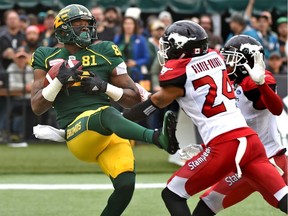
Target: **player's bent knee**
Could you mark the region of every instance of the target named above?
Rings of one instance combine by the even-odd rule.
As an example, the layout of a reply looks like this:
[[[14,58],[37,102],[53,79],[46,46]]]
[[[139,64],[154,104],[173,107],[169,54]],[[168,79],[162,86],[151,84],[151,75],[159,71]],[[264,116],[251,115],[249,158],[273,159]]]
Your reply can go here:
[[[215,214],[205,203],[204,201],[200,199],[200,200],[197,205],[196,208],[195,208],[193,213],[192,216],[214,216]]]
[[[288,214],[288,209],[287,204],[288,200],[287,196],[288,197],[287,193],[279,202],[279,205],[278,206],[281,211],[287,214]]]
[[[176,194],[171,191],[167,188],[167,187],[163,189],[161,195],[164,202],[167,203],[176,201],[180,200],[184,199],[182,200],[187,200],[185,199],[180,197]]]
[[[135,178],[136,174],[133,172],[124,172],[126,173],[122,173],[115,178],[114,181],[114,186],[115,190],[120,191],[122,191],[127,194],[133,194],[135,187]]]

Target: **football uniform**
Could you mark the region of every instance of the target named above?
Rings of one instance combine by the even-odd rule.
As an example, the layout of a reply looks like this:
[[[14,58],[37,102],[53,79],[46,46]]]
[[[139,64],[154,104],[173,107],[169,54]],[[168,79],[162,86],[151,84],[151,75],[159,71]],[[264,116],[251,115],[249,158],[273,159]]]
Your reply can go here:
[[[97,162],[105,173],[115,178],[119,174],[126,171],[134,172],[134,157],[129,140],[121,138],[107,130],[98,123],[100,118],[105,118],[100,114],[104,111],[113,113],[109,98],[105,93],[100,93],[96,96],[87,94],[80,85],[80,82],[76,82],[67,89],[62,89],[58,94],[53,104],[55,110],[57,115],[57,121],[60,127],[66,129],[66,135],[67,145],[70,151],[80,160],[88,162]],[[84,48],[72,55],[64,48],[59,48],[41,47],[36,50],[33,56],[32,65],[35,69],[39,69],[47,71],[55,64],[61,61],[70,59],[81,61],[82,65],[83,75],[87,71],[101,77],[101,79],[108,82],[113,69],[117,68],[117,74],[120,75],[127,72],[125,67],[121,66],[122,62],[121,53],[116,45],[111,42],[101,42]],[[113,118],[110,114],[108,118]]]
[[[243,171],[243,178],[255,185],[259,191],[266,198],[271,196],[279,200],[287,193],[288,189],[276,170],[269,162],[267,158],[262,144],[254,130],[248,127],[244,118],[241,113],[240,109],[235,106],[235,95],[226,72],[226,68],[222,58],[216,52],[212,51],[207,54],[197,57],[167,61],[160,74],[160,82],[161,86],[173,85],[185,88],[185,95],[177,100],[180,106],[183,110],[191,119],[197,127],[206,147],[203,151],[186,162],[184,166],[174,173],[167,183],[167,188],[171,191],[179,196],[187,199],[191,196],[212,185],[220,180],[226,175],[232,171],[237,172],[239,179]]]
[[[281,143],[280,135],[277,129],[276,117],[267,109],[263,109],[261,110],[257,109],[253,106],[253,102],[259,100],[260,93],[254,81],[247,75],[239,84],[235,84],[235,92],[237,105],[240,109],[248,125],[256,131],[262,142],[266,151],[267,156],[270,160],[279,170],[280,167],[280,172],[287,185],[287,165],[288,163],[287,156],[284,154],[286,150]],[[204,193],[201,198],[212,211],[216,213],[223,209],[233,205],[248,197],[251,193],[255,192],[255,188],[246,181],[245,178],[239,178],[232,172]],[[276,82],[272,75],[269,71],[265,71],[265,82],[275,90]],[[273,197],[270,196],[270,203],[275,203],[274,206],[277,205],[277,200]]]
[[[99,76],[105,81],[109,82],[109,78],[113,69],[121,63],[122,63],[121,53],[115,44],[111,42],[100,42],[102,43],[93,44],[84,49],[81,50],[73,55],[70,55],[68,51],[64,48],[39,47],[35,52],[32,59],[32,65],[34,69],[40,69],[46,71],[52,66],[60,61],[71,59],[72,60],[77,60],[82,62],[82,71],[86,70]],[[98,95],[98,97],[86,94],[84,91],[80,91],[79,87],[80,83],[76,83],[66,90],[61,90],[53,103],[57,116],[57,121],[61,128],[66,128],[68,124],[72,122],[77,116],[85,110],[95,110],[102,106],[109,105],[109,99],[107,95],[103,93]]]

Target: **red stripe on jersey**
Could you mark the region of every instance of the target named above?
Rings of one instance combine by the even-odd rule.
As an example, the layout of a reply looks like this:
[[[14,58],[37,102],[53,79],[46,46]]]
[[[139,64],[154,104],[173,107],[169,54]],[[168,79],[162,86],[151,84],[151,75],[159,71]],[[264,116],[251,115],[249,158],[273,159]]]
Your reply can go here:
[[[184,74],[186,73],[186,68],[187,64],[191,61],[191,58],[188,58],[184,59],[174,59],[167,61],[165,65],[162,69],[159,76],[159,81],[165,81],[173,79],[179,77]]]
[[[256,83],[252,80],[250,76],[248,76],[244,78],[240,85],[241,85],[242,88],[244,92],[249,91],[253,89],[257,88],[257,87]],[[266,70],[265,73],[265,80],[266,84],[270,85],[271,84],[276,84],[276,81],[271,72]]]

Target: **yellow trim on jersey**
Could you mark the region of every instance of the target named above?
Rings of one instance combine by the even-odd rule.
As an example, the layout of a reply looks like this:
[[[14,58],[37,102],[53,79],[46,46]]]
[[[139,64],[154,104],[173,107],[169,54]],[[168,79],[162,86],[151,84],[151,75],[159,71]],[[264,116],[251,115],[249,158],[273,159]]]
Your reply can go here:
[[[74,123],[81,118],[86,117],[88,116],[88,121],[89,120],[90,116],[95,113],[105,109],[109,107],[110,106],[102,106],[95,110],[89,110],[82,113],[75,118],[73,122],[68,125],[68,127]],[[86,124],[86,130],[88,127],[88,125],[87,126]],[[88,122],[87,120],[87,125],[88,123]]]
[[[61,52],[61,49],[59,50],[46,58],[44,61],[45,62],[45,66],[48,70],[48,64],[47,63],[49,58],[53,57],[54,56],[60,52]]]
[[[98,56],[102,57],[104,59],[111,65],[112,63],[104,56],[90,49],[89,50],[86,46],[86,50],[87,50]]]

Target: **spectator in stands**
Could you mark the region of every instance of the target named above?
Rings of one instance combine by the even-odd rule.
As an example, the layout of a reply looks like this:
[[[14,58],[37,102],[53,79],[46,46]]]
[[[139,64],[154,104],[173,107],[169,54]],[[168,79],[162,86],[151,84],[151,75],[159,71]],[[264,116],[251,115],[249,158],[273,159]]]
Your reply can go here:
[[[151,37],[148,39],[150,48],[151,60],[152,60],[151,65],[148,70],[150,72],[151,78],[150,77],[152,86],[151,91],[154,93],[160,90],[161,88],[159,82],[159,75],[161,71],[162,67],[159,62],[157,57],[157,53],[159,49],[159,40],[163,35],[165,31],[166,27],[164,23],[163,22],[159,20],[155,20],[151,25],[150,29]],[[163,109],[157,110],[150,116],[147,119],[147,127],[150,128],[157,128],[162,126],[164,115],[167,110],[171,110],[176,114],[177,114],[179,110],[179,106],[177,102],[175,101]]]
[[[268,20],[269,26],[271,27],[273,23],[272,16],[270,12],[268,11],[262,11],[260,16],[265,16]]]
[[[38,13],[36,18],[37,18],[36,22],[38,23],[36,24],[39,29],[41,34],[44,32],[45,32],[46,28],[44,24],[44,20],[47,15],[47,12],[46,11],[42,11]]]
[[[30,13],[26,16],[28,16],[29,24],[30,25],[37,25],[38,27],[38,22],[39,24],[38,19],[38,17],[34,14]]]
[[[15,55],[14,61],[8,66],[7,71],[9,73],[9,86],[10,90],[21,90],[24,88],[26,92],[30,92],[33,78],[32,67],[29,65],[30,55],[26,52],[24,47],[19,47],[16,52]]]
[[[27,15],[26,14],[22,14],[19,16],[20,20],[20,28],[22,32],[25,32],[26,29],[29,25],[29,19]]]
[[[121,29],[122,16],[121,13],[120,9],[118,7],[110,6],[112,7],[108,7],[104,10],[105,24],[106,27],[109,28],[113,29],[114,33],[115,34],[116,34],[120,33]]]
[[[113,41],[115,34],[115,29],[110,27],[107,27],[106,24],[104,15],[103,8],[99,6],[95,6],[90,9],[90,10],[95,19],[96,19],[97,23],[97,34],[98,40],[105,41]]]
[[[149,73],[150,71],[151,76],[152,86],[152,90],[153,92],[158,91],[160,87],[159,84],[159,74],[161,70],[162,66],[160,65],[157,57],[157,53],[159,49],[159,40],[163,35],[166,27],[164,23],[159,20],[155,20],[151,23],[150,27],[150,31],[151,37],[148,38],[148,42],[150,53],[150,64],[148,68]]]
[[[249,0],[245,10],[244,17],[244,18],[251,27],[256,30],[258,29],[258,21],[257,17],[253,15],[253,9],[255,1],[256,0]]]
[[[226,40],[227,41],[234,36],[242,34],[250,36],[254,38],[258,37],[257,36],[257,33],[255,29],[254,29],[248,25],[247,24],[242,14],[238,13],[236,13],[231,15],[231,16],[232,17],[226,18],[226,22],[228,22],[231,31]]]
[[[173,20],[171,13],[167,11],[163,11],[158,15],[158,19],[164,23],[166,27],[172,24]]]
[[[166,27],[164,23],[157,19],[157,20],[152,21],[150,27],[150,31],[151,37],[148,38],[148,44],[149,46],[151,63],[148,69],[150,75],[151,87],[151,92],[155,93],[156,92],[160,90],[159,77],[160,72],[162,68],[162,66],[160,65],[157,57],[159,48],[159,40],[163,35],[165,31]],[[162,125],[164,114],[167,109],[163,110],[158,110],[150,116],[148,117],[146,122],[148,128],[157,128],[162,127]]]
[[[191,21],[192,21],[198,24],[200,23],[200,19],[198,17],[194,16],[192,18],[191,16]]]
[[[268,62],[267,70],[271,71],[274,74],[287,74],[287,68],[286,64],[283,64],[283,59],[280,53],[280,52],[275,51],[277,52],[272,52],[269,57]]]
[[[288,24],[288,18],[286,17],[281,17],[277,19],[276,23],[277,27],[278,39],[280,53],[281,55],[283,60],[283,64],[287,64],[287,56],[285,50],[285,46],[287,42],[288,38],[288,27],[287,22]]]
[[[28,26],[25,32],[25,38],[26,36],[25,43],[25,50],[29,56],[28,57],[30,60],[32,56],[32,54],[41,44],[40,32],[38,27],[34,25],[30,25],[32,26]]]
[[[2,64],[2,68],[7,69],[8,65],[13,62],[14,54],[15,56],[15,50],[19,47],[23,45],[25,40],[25,34],[21,31],[20,26],[20,19],[18,13],[14,10],[7,10],[4,14],[4,18],[6,26],[6,27],[0,34],[0,64]]]
[[[208,42],[209,48],[215,49],[219,51],[222,46],[223,41],[221,36],[218,36],[213,33],[214,29],[213,28],[213,21],[210,15],[206,14],[207,15],[201,15],[200,19],[199,20],[199,24],[203,27],[206,32],[208,36]]]
[[[116,35],[114,39],[114,43],[120,47],[118,48],[122,51],[123,58],[126,63],[129,75],[130,75],[134,82],[139,82],[144,79],[144,75],[145,71],[142,71],[145,66],[149,65],[150,61],[149,49],[148,46],[147,39],[143,36],[138,33],[138,25],[137,20],[131,17],[125,17],[122,22],[121,26],[122,30],[121,34]]]
[[[146,25],[144,27],[142,35],[143,35],[147,38],[151,37],[151,27],[155,20],[156,21],[161,21],[157,18],[159,17],[157,16],[153,14],[154,15],[149,15],[145,21]]]
[[[23,144],[22,139],[24,135],[23,118],[23,108],[31,110],[29,102],[23,100],[30,100],[30,94],[33,78],[33,69],[29,64],[30,58],[29,54],[25,52],[24,47],[20,47],[16,50],[14,61],[8,66],[7,71],[9,74],[9,87],[10,91],[21,91],[26,92],[25,96],[13,97],[12,99],[11,116],[11,141],[16,143]],[[28,119],[32,122],[32,118]],[[27,126],[25,124],[25,129]],[[32,111],[29,112],[32,114]],[[25,113],[28,114],[28,112]]]
[[[45,30],[42,32],[40,37],[41,37],[42,44],[43,46],[54,47],[59,44],[55,36],[54,29],[54,19],[56,15],[56,12],[52,10],[48,10],[46,14],[44,19],[43,24]]]
[[[258,41],[260,42],[264,49],[265,58],[268,59],[269,59],[270,53],[273,52],[279,52],[279,46],[278,39],[276,33],[272,32],[271,29],[270,23],[272,22],[270,17],[268,16],[266,12],[263,13],[262,12],[258,19],[258,29],[257,34],[254,38]]]

